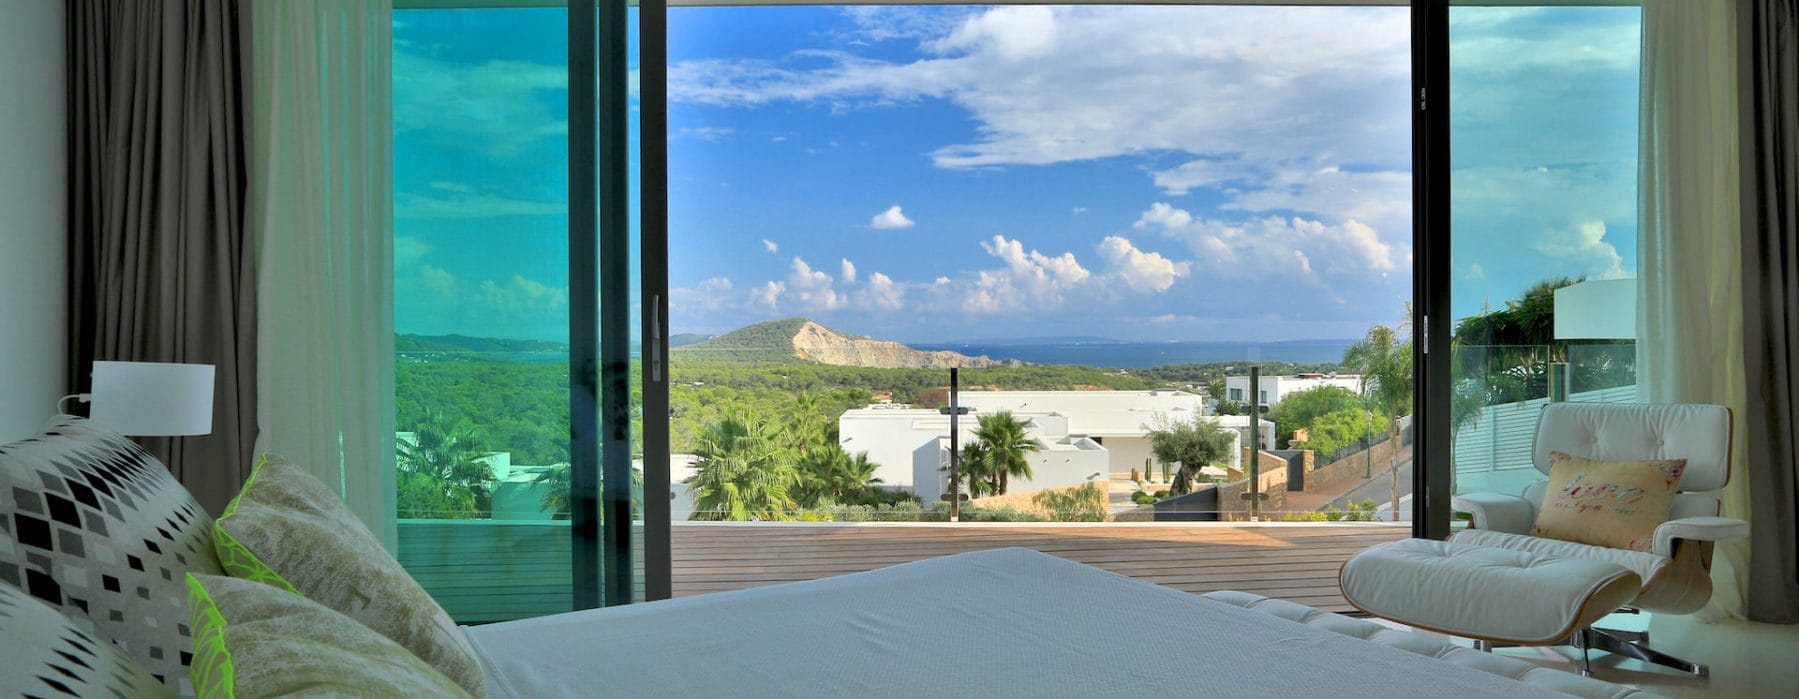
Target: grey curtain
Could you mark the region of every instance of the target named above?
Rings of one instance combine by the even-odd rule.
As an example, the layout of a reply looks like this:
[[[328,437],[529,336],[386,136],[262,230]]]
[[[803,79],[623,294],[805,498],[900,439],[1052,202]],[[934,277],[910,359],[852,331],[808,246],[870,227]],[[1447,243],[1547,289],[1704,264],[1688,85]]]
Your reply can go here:
[[[255,289],[247,214],[248,130],[239,2],[235,0],[72,0],[68,5],[69,307],[70,385],[86,392],[94,360],[208,363],[217,367],[213,433],[202,437],[141,439],[208,508],[217,513],[236,491],[250,466],[255,434]]]
[[[1739,1],[1741,126],[1743,283],[1747,396],[1745,423],[1752,526],[1747,612],[1752,620],[1785,623],[1799,622],[1799,457],[1794,440],[1799,431],[1799,318],[1799,4],[1791,0],[1743,0]]]

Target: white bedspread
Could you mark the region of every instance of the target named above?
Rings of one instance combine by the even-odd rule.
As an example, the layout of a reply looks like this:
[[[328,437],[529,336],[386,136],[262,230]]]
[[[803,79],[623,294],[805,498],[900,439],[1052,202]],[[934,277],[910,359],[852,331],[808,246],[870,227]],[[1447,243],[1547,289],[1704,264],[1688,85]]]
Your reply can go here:
[[[1505,697],[1562,696],[1532,685],[1274,617],[1024,549],[1001,549],[928,560],[855,575],[474,627],[467,632],[487,668],[495,697],[805,697],[868,696],[1091,697],[1095,696],[1358,697]]]

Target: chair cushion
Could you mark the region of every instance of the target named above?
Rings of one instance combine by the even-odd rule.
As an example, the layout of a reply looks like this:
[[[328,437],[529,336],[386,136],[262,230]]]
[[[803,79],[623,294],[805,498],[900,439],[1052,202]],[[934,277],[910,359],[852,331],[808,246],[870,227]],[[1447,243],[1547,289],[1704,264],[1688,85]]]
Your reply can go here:
[[[151,699],[174,698],[174,692],[107,641],[94,637],[75,625],[66,616],[10,584],[0,583],[0,678],[0,695],[35,697],[127,697]]]
[[[1645,585],[1673,559],[1651,553],[1589,545],[1579,543],[1485,530],[1469,529],[1456,534],[1450,539],[1453,543],[1506,549],[1544,555],[1600,561],[1621,566],[1638,574]]]
[[[1686,461],[1678,459],[1617,462],[1597,461],[1554,451],[1548,487],[1531,531],[1534,536],[1647,552],[1651,550],[1655,528],[1667,521]]]
[[[1344,597],[1364,612],[1414,626],[1460,636],[1525,644],[1552,644],[1636,598],[1642,581],[1630,570],[1611,563],[1424,539],[1411,539],[1367,548],[1345,563],[1339,575]]]
[[[134,661],[173,689],[186,693],[191,644],[183,576],[190,571],[214,575],[222,572],[213,550],[212,519],[161,463],[134,443],[75,416],[57,416],[38,435],[0,447],[0,543],[0,578],[57,608],[81,628],[113,642]]]
[[[1269,598],[1244,592],[1227,590],[1208,593],[1200,596],[1219,602],[1230,604],[1318,628],[1510,678],[1526,684],[1564,694],[1589,699],[1647,699],[1654,696],[1636,689],[1533,664],[1524,660],[1481,651],[1440,638],[1435,638],[1411,631],[1396,629],[1366,620],[1347,617],[1284,600]]]
[[[197,655],[192,667],[193,681],[201,699],[306,696],[407,697],[468,697],[461,687],[400,646],[354,620],[292,592],[261,583],[225,577],[189,575],[185,580],[191,596]]]
[[[1547,405],[1540,413],[1532,449],[1533,464],[1545,475],[1551,470],[1550,455],[1555,451],[1606,461],[1654,460],[1684,458],[1688,463],[1680,488],[1688,492],[1704,492],[1722,488],[1729,479],[1732,417],[1729,410],[1721,406],[1696,404],[1621,404],[1558,402]]]
[[[486,696],[485,678],[470,646],[455,622],[401,566],[332,490],[304,471],[277,457],[264,456],[243,489],[216,523],[218,556],[230,576],[254,580],[302,595],[359,622],[399,644],[476,696]]]

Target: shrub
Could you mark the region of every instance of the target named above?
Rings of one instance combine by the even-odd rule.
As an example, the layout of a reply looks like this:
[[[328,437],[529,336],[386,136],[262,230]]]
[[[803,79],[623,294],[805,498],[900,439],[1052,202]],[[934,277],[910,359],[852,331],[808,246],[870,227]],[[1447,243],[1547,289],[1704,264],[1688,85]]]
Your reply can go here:
[[[1078,488],[1058,490],[1045,490],[1033,496],[1032,503],[1047,511],[1052,521],[1075,522],[1096,522],[1105,521],[1107,517],[1106,496],[1097,484],[1089,483]]]

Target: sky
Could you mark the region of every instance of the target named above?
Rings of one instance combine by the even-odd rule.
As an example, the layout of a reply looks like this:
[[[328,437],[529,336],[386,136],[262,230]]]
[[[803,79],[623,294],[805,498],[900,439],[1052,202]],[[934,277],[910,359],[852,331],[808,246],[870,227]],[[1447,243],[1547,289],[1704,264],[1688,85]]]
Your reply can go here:
[[[917,343],[1078,336],[1133,340],[1269,341],[1360,337],[1371,324],[1398,322],[1411,295],[1410,32],[1405,8],[1257,7],[933,7],[706,7],[669,10],[669,212],[671,332],[721,332],[759,321],[803,315],[853,333]],[[402,332],[561,340],[567,338],[567,89],[565,17],[559,10],[396,11],[394,51],[396,326]],[[1456,8],[1452,15],[1452,296],[1458,317],[1499,305],[1548,275],[1631,276],[1635,265],[1636,8]]]

